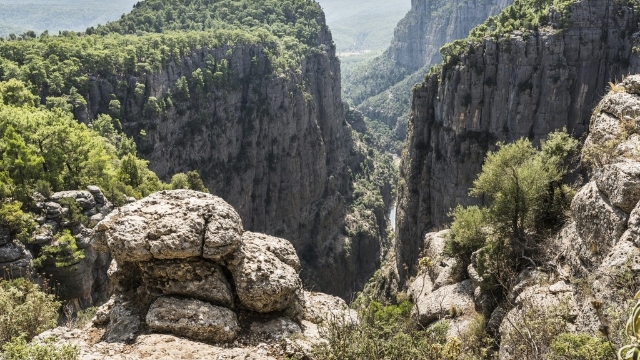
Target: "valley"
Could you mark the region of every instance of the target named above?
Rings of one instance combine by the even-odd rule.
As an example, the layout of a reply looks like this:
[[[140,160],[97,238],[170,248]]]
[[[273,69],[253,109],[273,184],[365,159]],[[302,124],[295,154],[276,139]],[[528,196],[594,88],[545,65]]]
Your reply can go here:
[[[338,359],[613,359],[630,359],[640,351],[636,294],[640,287],[640,56],[640,3],[636,0],[420,0],[387,2],[286,0],[150,0],[114,3],[107,12],[104,5],[71,1],[22,3],[11,0],[0,5],[0,105],[0,304],[0,358],[19,359],[41,351],[56,360],[153,358]],[[66,20],[53,25],[51,13]]]

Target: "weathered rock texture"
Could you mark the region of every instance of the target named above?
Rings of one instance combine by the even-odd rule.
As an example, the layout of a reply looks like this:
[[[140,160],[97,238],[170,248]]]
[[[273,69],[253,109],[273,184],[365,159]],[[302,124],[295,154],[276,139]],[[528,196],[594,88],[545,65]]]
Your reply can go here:
[[[482,290],[473,259],[468,271],[470,278],[454,285],[435,286],[434,282],[438,275],[433,271],[423,271],[410,283],[409,292],[417,304],[412,315],[426,327],[441,319],[449,319],[457,324],[468,314],[483,313],[488,319],[487,330],[500,341],[499,360],[517,359],[516,350],[522,343],[517,332],[528,331],[547,332],[548,342],[538,341],[536,350],[541,358],[548,358],[551,339],[559,334],[552,333],[558,327],[551,324],[562,324],[562,332],[593,334],[607,325],[611,334],[617,333],[625,325],[624,314],[628,313],[629,302],[640,285],[640,252],[638,245],[640,230],[640,199],[636,190],[640,175],[636,170],[640,164],[640,156],[625,149],[639,147],[640,113],[629,117],[620,112],[608,110],[607,104],[616,103],[622,108],[640,107],[640,89],[634,85],[640,82],[640,76],[633,74],[604,98],[596,108],[590,126],[590,134],[582,151],[583,163],[591,178],[572,200],[571,217],[562,229],[540,244],[540,250],[515,277],[506,297],[498,303],[488,301],[487,296]],[[442,257],[441,249],[435,246],[446,232],[428,234],[425,238],[425,253],[433,258]],[[545,325],[536,330],[531,324],[537,321]],[[459,312],[446,311],[455,307]],[[597,159],[592,154],[601,154]]]
[[[286,335],[301,331],[301,320],[311,318],[306,315],[306,306],[311,296],[303,293],[299,275],[300,263],[292,244],[285,240],[261,234],[244,231],[241,219],[231,206],[216,196],[189,190],[160,191],[144,199],[115,210],[96,226],[94,249],[112,251],[114,262],[109,272],[115,293],[111,300],[100,310],[96,318],[96,324],[106,325],[104,340],[111,342],[133,342],[140,331],[139,323],[145,318],[151,332],[169,333],[196,340],[218,343],[235,341],[243,328],[257,336],[279,339]],[[337,312],[346,312],[346,304],[340,299],[325,295],[332,300]]]
[[[0,277],[7,279],[25,277],[40,282],[45,279],[58,288],[60,298],[71,301],[77,310],[101,303],[108,299],[108,286],[107,269],[111,259],[109,254],[96,252],[91,246],[94,232],[93,227],[109,213],[114,207],[106,200],[100,189],[94,186],[89,186],[87,191],[65,191],[52,194],[48,200],[39,194],[34,195],[35,205],[32,210],[37,216],[37,227],[33,235],[33,242],[25,245],[19,243],[4,229],[0,229]],[[34,267],[33,260],[44,246],[56,245],[56,235],[60,235],[66,229],[74,236],[78,249],[82,250],[84,257],[62,267],[56,266],[55,258],[45,259],[38,268]],[[59,202],[68,198],[74,200],[84,218],[79,221],[71,222],[66,215],[70,210]]]
[[[489,38],[470,45],[470,49],[462,54],[457,62],[443,66],[441,72],[432,76],[415,89],[409,127],[410,133],[403,156],[398,189],[399,198],[397,220],[396,265],[400,283],[404,283],[405,274],[414,274],[425,231],[447,225],[447,212],[458,204],[467,205],[480,202],[468,196],[468,191],[481,168],[485,155],[497,141],[511,141],[525,136],[536,143],[550,132],[566,127],[570,133],[579,136],[587,131],[591,112],[608,83],[628,71],[632,53],[631,37],[637,26],[632,7],[613,0],[583,0],[570,5],[568,28],[543,28],[537,32],[515,32],[499,39]]]
[[[360,268],[358,262],[347,258],[339,244],[344,239],[342,233],[351,180],[347,166],[355,166],[352,151],[351,127],[346,123],[341,98],[340,67],[324,16],[317,19],[323,30],[317,34],[316,47],[301,59],[300,72],[289,70],[282,74],[272,67],[263,45],[226,45],[213,49],[197,49],[165,65],[158,71],[124,79],[95,77],[90,82],[91,89],[87,98],[87,115],[75,114],[81,118],[109,112],[109,103],[113,95],[122,103],[121,116],[125,132],[136,139],[140,151],[150,162],[150,169],[167,182],[174,173],[198,170],[209,190],[231,204],[239,213],[247,229],[290,239],[307,264],[303,277],[320,289],[345,296],[362,286],[375,270]],[[214,88],[201,93],[195,88],[191,73],[199,69],[206,69],[211,61],[228,63],[228,77]],[[150,115],[143,110],[148,97],[162,99],[171,92],[174,106],[161,115]],[[191,85],[189,98],[180,97],[175,82],[184,76]],[[379,251],[379,241],[354,245],[374,258]],[[325,270],[331,267],[340,267],[346,281],[336,283]],[[136,97],[133,92],[137,85],[145,85],[145,95]]]
[[[407,121],[401,117],[410,111],[411,89],[415,83],[422,82],[431,65],[441,63],[440,47],[457,39],[465,38],[473,27],[484,22],[489,17],[497,14],[514,0],[498,0],[478,1],[456,0],[451,1],[433,0],[412,0],[411,9],[396,27],[394,38],[385,53],[357,71],[353,78],[346,78],[345,94],[354,101],[360,111],[372,118],[381,120],[393,128],[399,120],[401,133]],[[362,91],[353,91],[363,86]]]

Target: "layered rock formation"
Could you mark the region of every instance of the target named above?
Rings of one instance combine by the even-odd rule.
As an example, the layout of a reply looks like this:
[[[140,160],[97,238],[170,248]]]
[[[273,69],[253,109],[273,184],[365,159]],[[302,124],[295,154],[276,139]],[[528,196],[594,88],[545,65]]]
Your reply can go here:
[[[571,217],[562,229],[539,245],[541,250],[516,276],[507,296],[498,303],[480,289],[481,280],[473,262],[468,268],[470,279],[457,283],[450,277],[455,261],[442,255],[443,243],[447,231],[429,234],[423,238],[425,255],[432,259],[434,266],[424,268],[410,285],[410,293],[416,304],[412,316],[424,326],[448,318],[458,331],[464,331],[469,320],[481,312],[488,318],[487,329],[496,339],[500,339],[499,360],[518,359],[518,331],[546,331],[550,339],[562,332],[592,334],[602,331],[615,334],[623,329],[628,304],[640,285],[640,253],[638,249],[640,229],[640,173],[638,169],[640,165],[640,112],[635,112],[640,106],[640,76],[633,75],[615,87],[597,106],[590,125],[590,134],[582,151],[583,164],[590,174],[588,183],[578,191],[571,204]],[[537,351],[541,359],[549,355],[549,343],[539,342]],[[534,321],[543,321],[545,328],[535,328]]]
[[[84,308],[104,302],[108,297],[108,286],[107,271],[111,258],[109,254],[95,252],[91,246],[93,239],[95,225],[113,210],[113,206],[104,196],[98,187],[90,186],[85,191],[66,191],[54,193],[47,200],[40,194],[35,195],[34,213],[39,215],[36,219],[37,227],[33,234],[32,241],[25,246],[9,236],[0,237],[0,276],[5,279],[13,279],[19,277],[31,278],[39,282],[45,279],[55,288],[62,299],[71,301],[76,309]],[[59,239],[66,229],[75,239],[75,245],[82,253],[82,257],[68,259],[64,252],[35,261],[39,265],[34,268],[34,258],[44,248],[60,248]],[[74,218],[70,215],[74,211],[78,211]],[[74,210],[69,207],[76,203]],[[71,202],[64,202],[65,198]],[[59,258],[66,258],[62,262]]]
[[[138,357],[149,350],[149,343],[170,340],[186,352],[172,355],[184,359],[198,349],[199,356],[223,354],[264,359],[272,355],[295,354],[319,339],[317,324],[337,322],[346,323],[358,321],[355,313],[347,308],[343,300],[328,295],[303,291],[299,274],[300,262],[292,245],[286,240],[244,231],[239,215],[231,206],[216,196],[188,190],[160,192],[111,212],[96,228],[96,241],[92,244],[97,251],[111,250],[114,260],[109,271],[114,290],[111,300],[99,309],[93,325],[78,333],[62,328],[41,335],[42,339],[55,334],[61,341],[74,343],[80,346],[82,358],[127,359],[121,348],[126,343]],[[226,346],[226,350],[193,341],[215,344],[235,342],[235,346]],[[252,347],[264,342],[261,351],[250,356]],[[298,340],[284,339],[298,333]],[[100,342],[91,341],[92,336],[100,338]],[[149,329],[141,326],[144,321]]]
[[[340,68],[330,34],[322,15],[316,19],[322,30],[316,34],[315,46],[302,57],[298,70],[277,70],[268,54],[277,49],[262,45],[222,45],[216,49],[203,48],[191,51],[163,66],[160,70],[135,77],[92,78],[86,109],[77,110],[78,118],[92,118],[99,113],[109,113],[109,102],[116,98],[121,104],[121,115],[125,132],[135,137],[140,150],[150,162],[150,168],[167,182],[174,173],[198,170],[209,190],[225,199],[238,211],[247,229],[290,239],[305,262],[304,278],[320,289],[345,296],[362,285],[375,269],[359,266],[358,262],[347,257],[342,249],[345,209],[350,196],[351,178],[347,167],[357,168],[360,159],[354,155],[350,126],[346,123],[341,97]],[[209,68],[212,64],[226,64],[226,72],[219,84],[203,93],[196,88],[192,75],[195,71]],[[145,113],[145,106],[151,97],[158,99],[172,98],[173,105],[162,114]],[[372,241],[354,244],[355,250],[379,259],[379,238]],[[338,266],[345,281],[336,283],[325,269]],[[183,77],[190,83],[189,95],[182,94],[176,83]],[[133,94],[139,86],[144,86],[144,97]]]
[[[131,341],[139,330],[139,323],[143,317],[152,332],[170,333],[196,340],[211,342],[231,342],[237,338],[241,330],[241,317],[257,318],[262,313],[267,319],[287,322],[303,320],[305,300],[299,275],[300,262],[292,245],[286,240],[245,231],[240,217],[232,207],[216,196],[187,190],[157,192],[144,199],[117,209],[96,226],[95,250],[110,251],[115,260],[109,273],[115,289],[114,299],[104,308],[100,323],[108,323],[105,338],[110,341]],[[254,331],[259,332],[263,329],[256,324]]]
[[[412,0],[411,9],[404,19],[400,21],[395,30],[394,38],[385,53],[357,71],[352,77],[346,78],[345,93],[363,113],[371,118],[381,120],[393,128],[399,122],[398,131],[403,132],[407,122],[403,117],[410,109],[411,89],[415,83],[422,82],[431,65],[439,64],[441,60],[440,47],[452,41],[466,37],[472,28],[482,23],[490,16],[496,15],[514,0],[473,1],[459,0],[450,1],[432,0]]]
[[[632,56],[632,36],[637,24],[633,8],[616,1],[586,0],[571,4],[567,13],[567,28],[561,28],[556,14],[550,10],[550,23],[555,25],[532,32],[517,32],[469,43],[457,60],[445,65],[414,91],[409,137],[404,153],[400,171],[398,215],[397,220],[396,265],[401,284],[408,274],[414,274],[425,231],[447,225],[449,210],[459,204],[466,205],[480,202],[468,196],[468,190],[480,170],[486,153],[498,141],[510,141],[524,136],[536,142],[552,131],[566,127],[576,138],[587,131],[592,110],[608,83],[628,71]]]

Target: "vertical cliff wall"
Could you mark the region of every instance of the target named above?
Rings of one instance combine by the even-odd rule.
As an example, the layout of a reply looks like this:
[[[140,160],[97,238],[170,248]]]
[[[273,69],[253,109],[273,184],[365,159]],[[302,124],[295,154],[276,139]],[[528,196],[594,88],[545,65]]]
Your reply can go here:
[[[345,94],[366,116],[383,121],[392,127],[401,120],[403,129],[407,120],[401,117],[408,112],[410,105],[411,87],[417,82],[421,82],[431,66],[441,62],[440,47],[454,40],[466,37],[472,28],[484,22],[488,17],[497,14],[514,0],[486,0],[478,1],[456,0],[412,0],[411,9],[402,21],[398,22],[392,42],[386,52],[345,79]]]
[[[458,204],[467,205],[481,201],[468,197],[468,190],[481,168],[485,154],[498,141],[510,141],[525,136],[536,142],[553,130],[565,127],[578,138],[587,131],[592,109],[604,93],[608,82],[628,72],[632,54],[631,38],[638,25],[632,7],[613,0],[581,0],[569,6],[565,21],[552,9],[549,13],[551,26],[535,31],[518,31],[497,37],[489,37],[468,44],[467,49],[414,90],[408,138],[403,154],[400,172],[398,213],[397,218],[396,265],[400,283],[410,274],[414,274],[421,249],[421,239],[427,230],[445,227],[449,221],[447,212]]]
[[[302,58],[298,67],[284,71],[273,64],[269,54],[276,51],[275,45],[228,45],[213,49],[205,48],[194,50],[154,71],[139,77],[115,78],[93,78],[87,106],[89,117],[109,112],[109,103],[115,98],[121,103],[121,116],[125,132],[136,139],[140,151],[150,162],[150,168],[167,182],[174,173],[198,170],[210,191],[224,199],[238,210],[247,229],[287,238],[293,243],[305,264],[303,277],[320,290],[345,296],[362,287],[380,263],[379,238],[353,243],[348,255],[344,252],[346,207],[351,198],[351,177],[349,167],[356,168],[363,159],[354,151],[351,128],[346,121],[341,96],[340,67],[329,31],[322,16],[317,20],[323,30],[316,34],[315,44]],[[213,68],[215,85],[204,87],[198,84],[197,72]],[[158,111],[153,102],[164,102],[164,110]],[[188,94],[180,84],[184,76],[188,85]]]

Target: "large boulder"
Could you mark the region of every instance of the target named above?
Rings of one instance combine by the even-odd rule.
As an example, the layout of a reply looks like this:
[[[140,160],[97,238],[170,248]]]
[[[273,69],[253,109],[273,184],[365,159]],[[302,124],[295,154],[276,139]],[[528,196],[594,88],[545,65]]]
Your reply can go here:
[[[157,332],[167,332],[193,339],[211,342],[229,342],[234,340],[240,330],[236,314],[229,309],[212,305],[208,303],[193,299],[182,299],[166,297],[162,297],[154,302],[146,316],[146,321],[150,329]]]
[[[426,326],[438,320],[448,317],[457,317],[467,315],[475,315],[474,292],[474,287],[471,280],[466,280],[462,282],[442,287],[432,292],[423,295],[415,299],[415,305],[410,316],[422,325]]]
[[[585,186],[577,193],[572,202],[571,208],[579,236],[594,247],[594,253],[612,245],[618,240],[625,230],[628,216],[625,212],[612,205],[605,195],[598,188],[596,182],[592,182]]]
[[[87,211],[93,209],[96,205],[96,201],[94,197],[90,191],[63,191],[52,194],[50,198],[53,202],[58,203],[63,199],[68,198],[74,199],[76,203],[80,206],[83,211]]]
[[[604,193],[612,204],[629,214],[640,200],[640,163],[636,162],[623,162],[604,166],[596,177],[596,182],[598,189]]]
[[[212,260],[219,260],[231,253],[240,245],[243,229],[241,219],[235,210],[221,199],[213,195],[187,190],[157,192],[144,199],[127,205],[110,214],[96,226],[97,236],[97,246],[103,248],[105,244],[110,249],[113,256],[119,263],[149,261],[153,259],[182,259],[192,257],[202,257]]]
[[[276,244],[284,245],[281,241],[270,247],[265,246],[265,239],[263,235],[245,232],[242,239],[242,243],[227,264],[232,273],[238,296],[242,306],[249,310],[262,313],[285,310],[292,304],[302,286],[301,281],[295,269],[283,261],[283,252],[282,247]],[[285,256],[284,260],[288,261]]]

